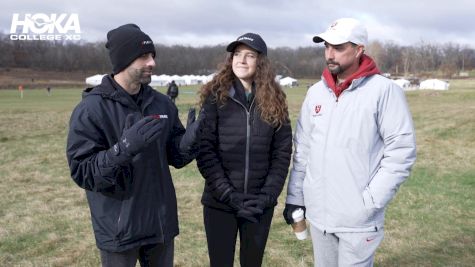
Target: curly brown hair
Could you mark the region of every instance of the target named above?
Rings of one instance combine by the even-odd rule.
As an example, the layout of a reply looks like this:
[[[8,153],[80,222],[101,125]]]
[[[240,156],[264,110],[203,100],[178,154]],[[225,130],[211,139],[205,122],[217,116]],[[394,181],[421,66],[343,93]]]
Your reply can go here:
[[[288,106],[285,93],[275,79],[275,73],[268,58],[262,54],[258,54],[256,72],[254,78],[256,89],[255,101],[257,102],[257,109],[260,111],[262,119],[274,127],[279,127],[284,124],[289,122]],[[232,68],[233,52],[230,52],[224,64],[221,65],[217,73],[211,81],[202,86],[199,93],[200,97],[200,105],[201,107],[210,94],[215,95],[215,101],[220,105],[224,105],[229,97],[229,91],[234,80],[237,79],[233,72]]]

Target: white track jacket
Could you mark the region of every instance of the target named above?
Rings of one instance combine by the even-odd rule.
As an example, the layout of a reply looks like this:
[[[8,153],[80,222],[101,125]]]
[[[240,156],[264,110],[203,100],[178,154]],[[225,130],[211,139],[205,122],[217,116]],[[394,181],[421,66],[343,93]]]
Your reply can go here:
[[[294,157],[288,188],[287,203],[306,206],[306,217],[313,226],[328,233],[341,232],[359,232],[376,231],[384,225],[384,209],[394,196],[399,187],[409,175],[411,168],[415,161],[416,155],[415,135],[411,116],[402,88],[379,74],[354,80],[338,99],[323,79],[309,89],[303,103],[294,138]]]

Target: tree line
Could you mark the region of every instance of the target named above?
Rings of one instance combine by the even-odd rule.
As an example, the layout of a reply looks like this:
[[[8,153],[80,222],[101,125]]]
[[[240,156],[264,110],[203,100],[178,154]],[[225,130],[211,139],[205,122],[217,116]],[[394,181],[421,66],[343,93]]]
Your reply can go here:
[[[109,73],[111,69],[107,50],[104,42],[87,43],[83,42],[39,41],[11,41],[8,35],[2,34],[0,38],[0,68],[25,68],[65,72],[80,71],[91,73]],[[475,50],[467,46],[451,43],[441,44],[421,43],[416,45],[408,46],[403,46],[390,42],[373,41],[366,47],[366,53],[375,59],[378,66],[382,72],[400,76],[417,75],[435,75],[445,78],[449,78],[462,72],[475,69]],[[182,75],[189,74],[204,75],[213,73],[227,56],[224,45],[195,47],[180,45],[168,46],[156,43],[157,58],[156,74]],[[284,76],[290,76],[298,78],[312,78],[319,77],[325,66],[323,45],[293,48],[284,47],[270,48],[268,52],[269,57],[277,73]]]

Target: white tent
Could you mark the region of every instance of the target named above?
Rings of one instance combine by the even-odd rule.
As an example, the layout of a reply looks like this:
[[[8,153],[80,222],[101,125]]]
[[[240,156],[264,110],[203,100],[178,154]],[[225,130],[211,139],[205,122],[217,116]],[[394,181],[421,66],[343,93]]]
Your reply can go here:
[[[212,79],[215,74],[207,75],[209,76],[201,75],[182,75],[184,76],[174,75],[172,76],[164,74],[160,75],[151,75],[151,81],[150,86],[166,86],[174,80],[177,85],[192,85],[203,84],[208,82]],[[101,84],[102,78],[107,74],[98,74],[86,78],[86,83],[93,86]]]
[[[202,83],[204,84],[210,82],[216,74],[217,73],[212,73],[212,74],[205,76],[206,75],[202,75]]]
[[[97,74],[86,78],[85,80],[86,84],[88,84],[94,86],[99,85],[101,83],[102,79],[106,74]]]
[[[429,80],[422,81],[420,84],[419,89],[424,89],[443,90],[448,90],[449,88],[449,83],[441,80],[435,79],[427,79]]]
[[[150,86],[167,86],[171,81],[172,80],[170,76],[168,75],[163,74],[158,76],[156,75],[152,75],[151,80]]]
[[[171,75],[171,80],[175,81],[176,84],[180,86],[182,85],[186,85],[186,81],[184,77],[182,76],[177,75],[173,75],[172,77]]]
[[[185,84],[188,85],[194,85],[203,83],[203,80],[201,76],[195,75],[185,75],[181,77],[185,80]]]
[[[201,75],[182,75],[184,76],[177,75],[169,76],[171,75],[162,74],[160,75],[152,75],[152,80],[150,85],[153,86],[168,86],[168,84],[172,82],[170,81],[175,81],[176,84],[180,86],[185,85],[193,85],[202,84],[206,83],[211,80],[214,75],[215,74],[207,75],[209,76]]]
[[[282,86],[287,86],[289,87],[298,86],[298,80],[295,79],[290,77],[286,77],[284,78],[283,78],[279,80],[279,84]]]
[[[400,86],[402,89],[407,90],[410,88],[410,81],[405,79],[404,79],[400,78],[402,79],[393,80],[393,82]]]

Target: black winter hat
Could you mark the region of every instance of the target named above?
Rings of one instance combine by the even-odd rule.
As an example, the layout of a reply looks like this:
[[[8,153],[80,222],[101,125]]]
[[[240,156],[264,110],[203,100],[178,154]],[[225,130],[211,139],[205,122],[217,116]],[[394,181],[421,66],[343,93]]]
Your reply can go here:
[[[113,68],[113,74],[117,74],[131,64],[135,59],[144,54],[152,52],[155,58],[155,48],[153,42],[149,36],[143,32],[141,30],[136,24],[126,24],[112,30],[107,33],[107,40],[106,47],[109,51],[110,58]]]
[[[244,44],[252,48],[258,52],[264,55],[267,55],[267,48],[266,44],[259,34],[251,33],[246,33],[246,34],[239,36],[236,41],[232,42],[228,45],[226,50],[229,52],[233,52],[238,45],[240,44]]]

